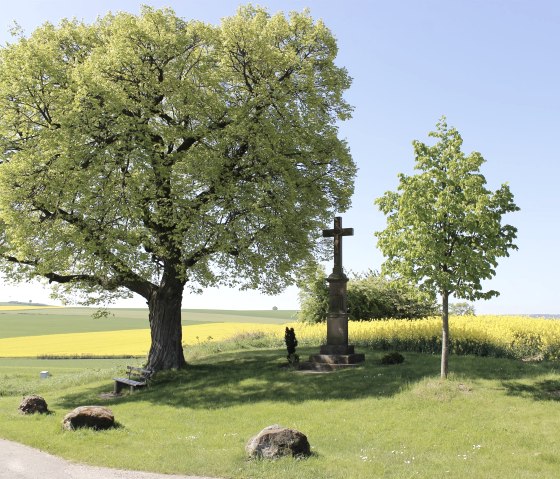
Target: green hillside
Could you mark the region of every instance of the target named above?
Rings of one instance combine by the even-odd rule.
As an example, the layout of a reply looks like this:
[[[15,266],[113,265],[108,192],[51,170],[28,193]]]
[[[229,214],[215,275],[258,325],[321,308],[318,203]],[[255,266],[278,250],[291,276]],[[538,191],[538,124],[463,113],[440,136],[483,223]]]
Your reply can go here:
[[[110,316],[102,318],[92,318],[95,308],[46,308],[41,309],[14,311],[0,311],[0,338],[68,333],[106,331],[148,328],[148,310],[140,308],[136,309],[127,309],[115,308],[109,309]],[[182,311],[182,321],[184,325],[190,325],[217,322],[241,322],[273,324],[282,324],[293,320],[296,311],[276,311],[268,310],[264,311],[214,310],[198,310],[190,309]]]

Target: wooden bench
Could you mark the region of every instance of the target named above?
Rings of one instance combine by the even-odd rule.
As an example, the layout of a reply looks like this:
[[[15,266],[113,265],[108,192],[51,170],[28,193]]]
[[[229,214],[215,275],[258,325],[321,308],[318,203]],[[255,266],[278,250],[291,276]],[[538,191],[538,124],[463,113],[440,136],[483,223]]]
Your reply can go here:
[[[119,394],[125,385],[130,387],[130,391],[133,392],[135,388],[143,387],[148,385],[148,381],[151,377],[153,373],[152,370],[136,367],[131,366],[127,366],[127,378],[112,378],[115,382],[114,389],[114,394]]]

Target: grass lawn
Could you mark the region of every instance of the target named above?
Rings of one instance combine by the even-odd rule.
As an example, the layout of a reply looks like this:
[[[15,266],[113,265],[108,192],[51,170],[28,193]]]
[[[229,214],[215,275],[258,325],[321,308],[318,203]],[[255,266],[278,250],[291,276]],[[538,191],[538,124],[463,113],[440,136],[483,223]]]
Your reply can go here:
[[[73,460],[111,467],[232,478],[358,479],[363,478],[557,478],[560,467],[560,373],[556,362],[530,363],[505,359],[452,356],[450,366],[453,373],[446,383],[438,380],[439,356],[404,353],[406,360],[402,365],[381,366],[382,351],[366,351],[366,364],[360,368],[329,374],[301,374],[279,367],[285,363],[285,350],[249,350],[202,356],[191,347],[190,366],[184,371],[161,374],[149,389],[114,399],[102,399],[99,394],[113,390],[111,378],[132,360],[63,360],[0,359],[0,435]],[[247,461],[243,449],[249,438],[271,423],[296,428],[308,436],[314,455],[307,460]],[[113,409],[120,428],[101,432],[87,431],[63,432],[60,426],[63,416],[74,407],[88,404],[103,404]],[[22,395],[33,392],[45,396],[53,415],[26,417],[16,411]],[[53,376],[46,380],[38,380],[39,370],[48,369]],[[303,357],[317,350],[302,348],[297,351]]]

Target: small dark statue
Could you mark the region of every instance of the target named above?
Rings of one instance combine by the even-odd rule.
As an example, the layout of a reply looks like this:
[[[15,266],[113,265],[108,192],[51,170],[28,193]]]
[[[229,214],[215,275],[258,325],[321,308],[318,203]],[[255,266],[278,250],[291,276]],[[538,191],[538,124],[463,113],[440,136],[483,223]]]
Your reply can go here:
[[[285,332],[285,341],[288,353],[287,358],[290,365],[295,366],[299,363],[299,357],[296,353],[296,348],[298,344],[295,333],[294,328],[290,328],[286,327]]]

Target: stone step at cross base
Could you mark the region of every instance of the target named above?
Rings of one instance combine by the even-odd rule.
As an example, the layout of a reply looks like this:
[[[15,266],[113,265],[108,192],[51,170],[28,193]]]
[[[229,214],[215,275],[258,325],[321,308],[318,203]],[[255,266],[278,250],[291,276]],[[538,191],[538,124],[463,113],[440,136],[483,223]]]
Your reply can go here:
[[[365,361],[365,355],[360,353],[354,353],[354,345],[323,345],[320,350],[320,354],[311,355],[308,362],[300,364],[300,369],[315,371],[333,371],[338,369],[351,368],[359,366]]]
[[[354,365],[359,364],[364,362],[365,358],[365,354],[335,354],[331,355],[325,354],[318,354],[310,356],[309,361],[312,362],[322,364],[345,365]]]
[[[303,371],[308,371],[327,372],[358,367],[362,365],[364,356],[363,354],[356,354],[354,358],[343,358],[341,363],[336,361],[342,359],[340,358],[335,359],[331,358],[325,362],[324,355],[317,355],[311,356],[309,361],[300,363],[299,369]],[[322,357],[321,360],[317,361],[318,357]]]

